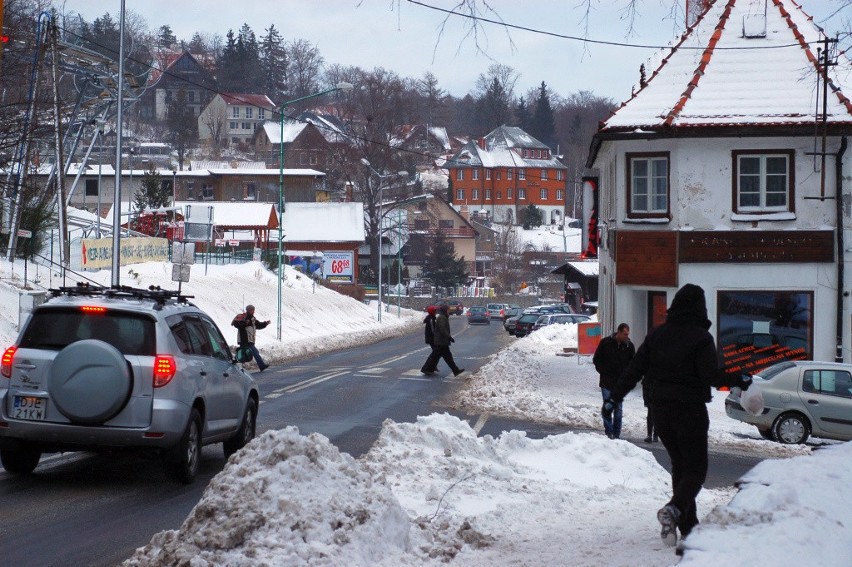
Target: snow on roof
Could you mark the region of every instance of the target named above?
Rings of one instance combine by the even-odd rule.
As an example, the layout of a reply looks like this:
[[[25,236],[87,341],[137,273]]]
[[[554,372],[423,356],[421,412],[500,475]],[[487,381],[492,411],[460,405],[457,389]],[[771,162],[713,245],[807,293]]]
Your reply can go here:
[[[257,169],[265,167],[265,163],[261,161],[227,161],[205,160],[191,160],[191,170],[227,169]]]
[[[220,95],[227,105],[244,105],[273,110],[278,109],[267,95],[263,95],[244,93],[220,93]]]
[[[306,128],[308,124],[304,122],[300,122],[286,121],[283,127],[283,137],[284,143],[292,143],[301,132]],[[281,122],[267,121],[262,124],[264,131],[271,144],[279,144],[281,141]]]
[[[599,262],[596,260],[591,260],[589,261],[571,261],[566,263],[584,276],[599,276]]]
[[[175,206],[185,211],[187,206],[203,208],[208,206],[213,208],[213,225],[223,227],[264,227],[270,225],[270,215],[276,219],[274,224],[277,228],[277,214],[275,205],[268,203],[244,202],[184,201],[176,202]]]
[[[492,168],[498,167],[517,168],[567,168],[555,158],[547,146],[517,127],[500,126],[485,136],[484,141],[485,149],[481,147],[477,141],[471,141],[466,144],[449,160],[448,167],[462,167],[466,166]],[[548,159],[523,158],[522,149],[539,150],[547,150]]]
[[[309,242],[313,241],[334,242],[361,242],[365,239],[363,202],[323,202],[319,203],[297,202],[287,203],[283,217],[283,224],[286,242]]]
[[[799,5],[790,0],[731,0],[714,3],[660,62],[642,88],[607,120],[602,130],[668,126],[710,126],[744,124],[813,124],[819,96],[817,54],[823,34]],[[852,123],[852,104],[843,93],[852,66],[845,54],[840,54],[837,66],[828,68],[835,92],[828,93],[828,123]]]

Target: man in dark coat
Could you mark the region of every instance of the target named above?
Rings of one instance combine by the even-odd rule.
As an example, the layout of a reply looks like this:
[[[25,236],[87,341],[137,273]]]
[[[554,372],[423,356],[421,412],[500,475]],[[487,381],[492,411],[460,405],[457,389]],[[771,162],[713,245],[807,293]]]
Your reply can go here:
[[[627,367],[635,354],[635,347],[629,339],[630,327],[625,323],[619,324],[615,333],[602,339],[599,343],[593,357],[593,363],[600,376],[599,384],[604,402],[611,397],[611,391],[614,387],[618,378]],[[619,402],[615,406],[611,416],[602,416],[605,433],[610,439],[619,439],[622,425],[623,404]]]
[[[454,360],[449,346],[454,340],[451,335],[449,320],[449,309],[448,305],[444,304],[439,307],[434,330],[434,347],[437,353],[438,358],[442,357],[456,377],[465,371],[457,366]]]
[[[437,371],[437,364],[440,356],[437,351],[434,342],[434,335],[436,319],[436,314],[437,309],[434,305],[427,306],[427,316],[423,319],[424,327],[425,343],[430,346],[431,350],[429,355],[426,360],[421,369],[421,373],[426,374],[432,374]]]
[[[651,402],[657,432],[670,458],[672,465],[672,499],[656,513],[661,526],[661,537],[670,547],[677,544],[677,529],[685,538],[698,522],[695,500],[705,480],[708,466],[708,438],[709,420],[706,403],[711,401],[711,387],[739,387],[746,390],[751,384],[751,376],[726,374],[719,366],[715,342],[708,330],[710,325],[703,288],[687,283],[676,293],[668,310],[665,323],[653,330],[645,339],[625,372],[621,375],[602,409],[603,414],[612,413],[614,406],[645,376],[652,381]]]
[[[255,309],[254,305],[247,305],[244,313],[236,315],[231,324],[238,329],[238,346],[242,348],[249,348],[251,351],[260,371],[265,370],[268,366],[263,359],[255,345],[256,330],[263,329],[269,325],[271,321],[259,321],[254,317]]]

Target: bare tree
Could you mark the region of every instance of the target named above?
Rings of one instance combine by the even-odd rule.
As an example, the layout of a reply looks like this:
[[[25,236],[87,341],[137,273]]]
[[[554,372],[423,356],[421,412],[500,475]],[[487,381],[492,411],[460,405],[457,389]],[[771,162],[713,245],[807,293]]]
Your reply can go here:
[[[509,224],[498,229],[495,234],[494,258],[492,264],[492,285],[500,291],[509,292],[517,290],[522,280],[523,268],[522,258],[523,247],[515,226]]]
[[[316,46],[304,39],[297,39],[287,43],[285,49],[287,61],[287,84],[289,91],[288,95],[291,99],[295,99],[312,94],[320,89],[324,60]],[[310,104],[306,102],[304,107]]]
[[[223,143],[223,137],[227,130],[228,119],[225,106],[220,105],[212,108],[202,119],[203,126],[208,129],[210,136],[210,143],[215,157],[218,159]]]

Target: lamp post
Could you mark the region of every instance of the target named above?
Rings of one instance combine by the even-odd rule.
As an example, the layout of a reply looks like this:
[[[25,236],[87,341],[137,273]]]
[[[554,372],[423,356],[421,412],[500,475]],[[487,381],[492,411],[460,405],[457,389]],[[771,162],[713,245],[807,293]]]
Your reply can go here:
[[[362,158],[361,163],[365,165],[369,171],[376,175],[379,179],[378,212],[378,228],[377,232],[378,246],[378,288],[377,292],[378,296],[378,308],[377,319],[380,323],[382,319],[382,241],[383,215],[383,199],[384,179],[390,177],[407,175],[407,171],[400,171],[396,173],[387,174],[383,175],[374,169],[366,158]]]
[[[278,211],[277,277],[277,340],[282,340],[282,286],[283,266],[282,262],[283,250],[283,223],[284,201],[284,162],[285,154],[283,138],[284,134],[285,108],[290,105],[337,91],[344,90],[351,90],[354,86],[349,83],[341,83],[334,87],[317,93],[308,95],[282,103],[279,112],[280,137],[279,142],[279,188]]]

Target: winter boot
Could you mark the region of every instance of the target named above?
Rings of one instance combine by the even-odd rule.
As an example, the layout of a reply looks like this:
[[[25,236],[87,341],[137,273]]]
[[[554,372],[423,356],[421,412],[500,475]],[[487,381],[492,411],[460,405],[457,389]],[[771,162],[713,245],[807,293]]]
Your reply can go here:
[[[681,513],[674,505],[668,504],[659,510],[657,514],[658,521],[661,525],[661,538],[666,545],[673,548],[677,543],[677,528]]]

